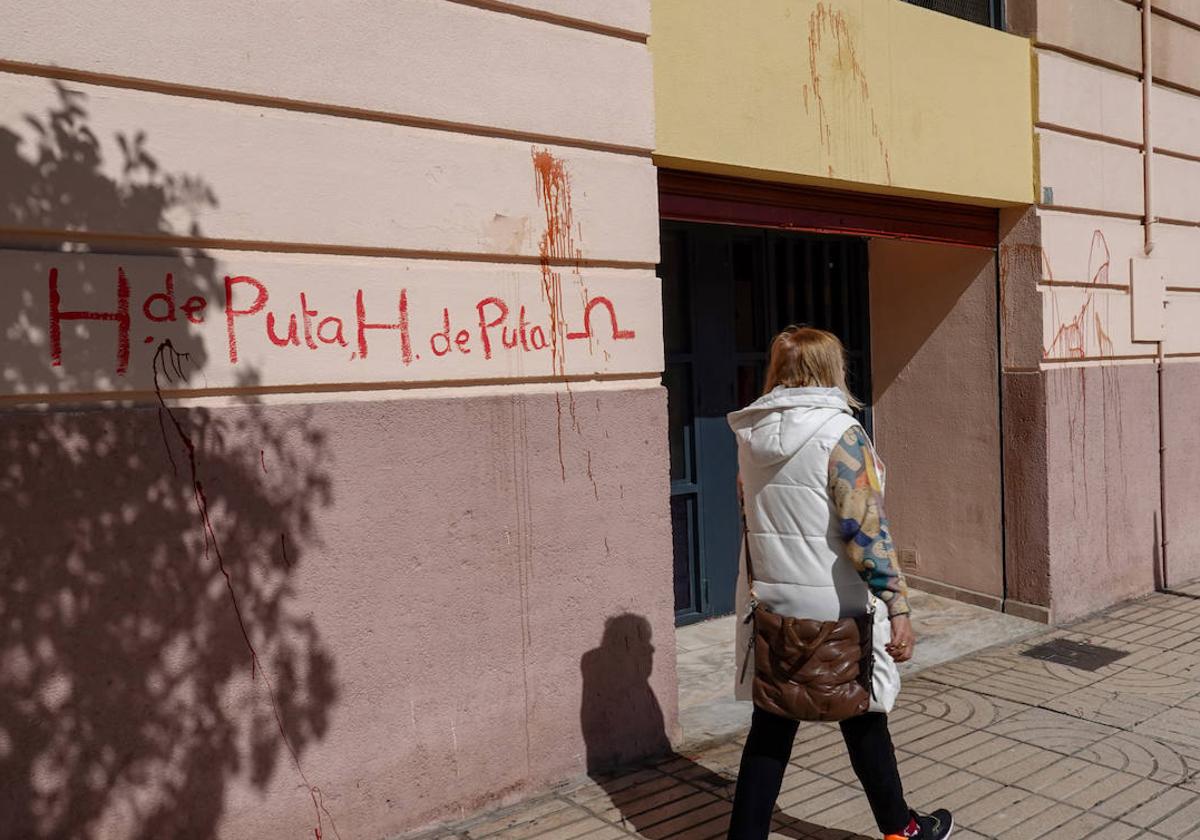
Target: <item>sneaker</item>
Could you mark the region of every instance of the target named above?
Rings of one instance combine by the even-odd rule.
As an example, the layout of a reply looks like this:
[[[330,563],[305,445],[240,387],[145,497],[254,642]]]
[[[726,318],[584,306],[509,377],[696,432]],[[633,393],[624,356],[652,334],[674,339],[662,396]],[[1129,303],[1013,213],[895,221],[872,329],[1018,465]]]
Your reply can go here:
[[[884,840],[945,840],[949,838],[954,827],[952,814],[948,810],[940,809],[928,815],[920,815],[915,812],[911,812],[910,824],[903,833],[895,835],[887,835]]]

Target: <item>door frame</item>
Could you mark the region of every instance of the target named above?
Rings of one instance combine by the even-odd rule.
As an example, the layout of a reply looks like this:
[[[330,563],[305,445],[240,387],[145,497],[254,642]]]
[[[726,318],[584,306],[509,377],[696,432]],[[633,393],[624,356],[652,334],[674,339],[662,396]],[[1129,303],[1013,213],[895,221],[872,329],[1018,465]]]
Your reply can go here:
[[[659,213],[662,219],[782,229],[864,237],[896,238],[990,249],[999,246],[999,210],[995,208],[900,196],[847,191],[661,168],[658,172]]]

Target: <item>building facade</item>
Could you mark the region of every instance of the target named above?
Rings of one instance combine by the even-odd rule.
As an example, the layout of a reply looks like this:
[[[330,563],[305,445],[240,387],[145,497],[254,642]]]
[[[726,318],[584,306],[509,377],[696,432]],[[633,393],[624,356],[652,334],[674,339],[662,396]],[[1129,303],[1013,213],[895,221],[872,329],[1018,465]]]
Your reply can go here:
[[[678,739],[674,626],[730,612],[739,532],[733,443],[723,416],[760,392],[769,336],[791,322],[836,330],[851,350],[851,379],[889,471],[889,505],[902,564],[918,587],[1037,620],[1059,622],[1200,573],[1186,525],[1195,501],[1193,300],[1200,169],[1200,16],[1186,0],[1020,0],[949,3],[890,0],[413,0],[343,4],[213,4],[155,9],[94,1],[6,8],[0,45],[0,263],[3,273],[0,518],[0,792],[5,836],[387,837],[519,799],[567,779],[666,751]]]
[[[588,768],[656,750],[675,734],[665,392],[662,387],[649,4],[596,2],[465,3],[407,0],[345,4],[220,3],[153,9],[134,3],[6,4],[0,47],[0,183],[3,235],[3,651],[0,793],[4,837],[380,837],[519,797]],[[611,731],[609,706],[591,704],[581,728],[584,690],[632,685],[645,692],[642,730]],[[631,670],[612,653],[632,644],[648,658]]]
[[[1001,277],[1006,299],[1004,341],[1005,390],[1012,445],[1005,448],[1018,476],[1008,487],[1007,515],[1013,521],[1011,590],[1018,599],[1046,605],[1056,621],[1069,620],[1122,599],[1197,577],[1200,567],[1188,525],[1194,505],[1195,479],[1191,467],[1196,437],[1194,417],[1195,300],[1192,262],[1200,250],[1195,183],[1200,171],[1195,126],[1200,107],[1200,70],[1194,49],[1200,44],[1200,9],[1189,3],[1155,2],[1150,6],[1104,0],[1096,3],[1009,2],[1009,26],[1032,40],[1037,82],[1036,138],[1039,185],[1036,208],[1012,226],[1001,248]],[[1043,315],[1039,327],[1027,315],[1038,311]]]

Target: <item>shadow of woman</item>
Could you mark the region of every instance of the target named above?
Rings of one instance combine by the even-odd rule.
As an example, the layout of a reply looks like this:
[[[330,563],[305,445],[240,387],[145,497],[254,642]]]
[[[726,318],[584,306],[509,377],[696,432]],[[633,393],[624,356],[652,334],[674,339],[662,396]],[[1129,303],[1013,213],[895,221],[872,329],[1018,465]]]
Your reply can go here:
[[[658,840],[686,831],[690,839],[723,837],[727,832],[736,780],[673,750],[667,735],[663,713],[649,681],[653,668],[652,626],[644,616],[626,613],[607,618],[599,646],[585,653],[581,661],[582,680],[581,727],[586,746],[588,775],[603,789],[625,827],[650,840]],[[775,834],[797,840],[836,836],[841,840],[868,840],[863,836],[795,819],[776,808],[773,818]]]

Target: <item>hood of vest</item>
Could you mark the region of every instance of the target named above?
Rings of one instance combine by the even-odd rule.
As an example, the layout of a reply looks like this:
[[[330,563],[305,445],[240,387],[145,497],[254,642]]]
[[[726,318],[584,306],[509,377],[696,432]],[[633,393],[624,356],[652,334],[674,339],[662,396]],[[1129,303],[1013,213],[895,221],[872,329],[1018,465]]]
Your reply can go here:
[[[746,407],[728,414],[728,422],[753,464],[764,466],[789,459],[816,435],[824,425],[837,416],[853,414],[840,389],[815,387],[793,388],[777,387]]]

